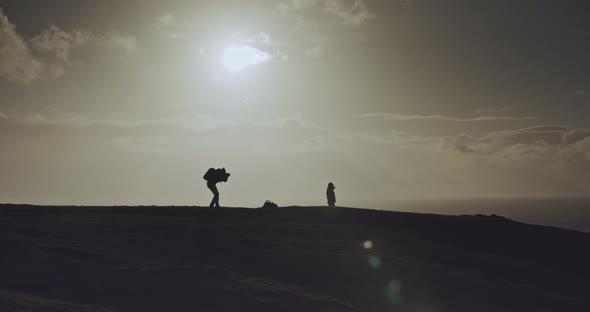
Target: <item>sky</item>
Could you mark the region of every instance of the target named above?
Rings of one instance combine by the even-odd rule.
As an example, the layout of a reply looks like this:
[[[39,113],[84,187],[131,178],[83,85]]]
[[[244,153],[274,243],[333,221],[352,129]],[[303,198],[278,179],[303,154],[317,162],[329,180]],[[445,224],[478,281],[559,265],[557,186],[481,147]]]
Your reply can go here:
[[[559,197],[590,195],[590,22],[586,16],[590,6],[587,1],[359,0],[162,1],[0,0],[0,202],[42,204],[111,205],[207,205],[211,196],[202,177],[209,167],[224,167],[233,175],[220,188],[222,205],[255,207],[270,199],[280,205],[324,205],[327,183],[336,184],[337,205],[369,207],[396,199]]]

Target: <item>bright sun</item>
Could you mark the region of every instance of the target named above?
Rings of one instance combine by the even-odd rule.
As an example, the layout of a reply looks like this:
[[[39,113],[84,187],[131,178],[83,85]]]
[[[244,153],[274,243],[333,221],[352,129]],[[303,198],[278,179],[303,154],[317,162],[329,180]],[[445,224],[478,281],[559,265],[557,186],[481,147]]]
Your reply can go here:
[[[246,68],[270,61],[272,57],[269,53],[266,52],[247,45],[243,45],[239,46],[231,46],[225,49],[222,56],[222,62],[225,68],[232,73],[241,71]]]

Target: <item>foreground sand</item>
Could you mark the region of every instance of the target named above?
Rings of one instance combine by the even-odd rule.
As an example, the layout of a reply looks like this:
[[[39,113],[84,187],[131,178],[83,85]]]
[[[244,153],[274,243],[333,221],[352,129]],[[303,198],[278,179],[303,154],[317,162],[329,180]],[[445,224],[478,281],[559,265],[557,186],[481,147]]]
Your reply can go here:
[[[351,209],[300,207],[269,209],[214,209],[191,207],[60,207],[0,206],[0,311],[416,311],[427,312],[452,311],[590,311],[590,234],[553,228],[523,224],[500,218],[463,216],[457,217]]]

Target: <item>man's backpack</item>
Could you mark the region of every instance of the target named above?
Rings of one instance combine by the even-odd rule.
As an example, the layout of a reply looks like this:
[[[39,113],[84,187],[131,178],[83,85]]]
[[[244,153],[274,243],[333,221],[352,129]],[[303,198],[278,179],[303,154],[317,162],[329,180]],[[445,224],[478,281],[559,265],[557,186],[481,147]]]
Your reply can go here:
[[[268,200],[263,204],[262,208],[278,208],[279,206],[275,203],[269,200]]]
[[[204,180],[209,181],[214,180],[216,176],[216,169],[210,167],[203,177]]]

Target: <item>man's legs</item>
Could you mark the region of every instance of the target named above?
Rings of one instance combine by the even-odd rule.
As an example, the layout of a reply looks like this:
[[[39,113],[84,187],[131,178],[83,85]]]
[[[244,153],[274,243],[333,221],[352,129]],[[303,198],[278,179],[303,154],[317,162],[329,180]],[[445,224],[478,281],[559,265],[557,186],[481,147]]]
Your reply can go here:
[[[219,207],[219,191],[218,193],[217,188],[215,188],[214,199],[213,197],[214,205],[215,207]]]
[[[211,208],[215,207],[219,207],[219,193],[217,189],[216,184],[212,183],[208,183],[207,185],[214,195],[214,196],[209,206]]]

